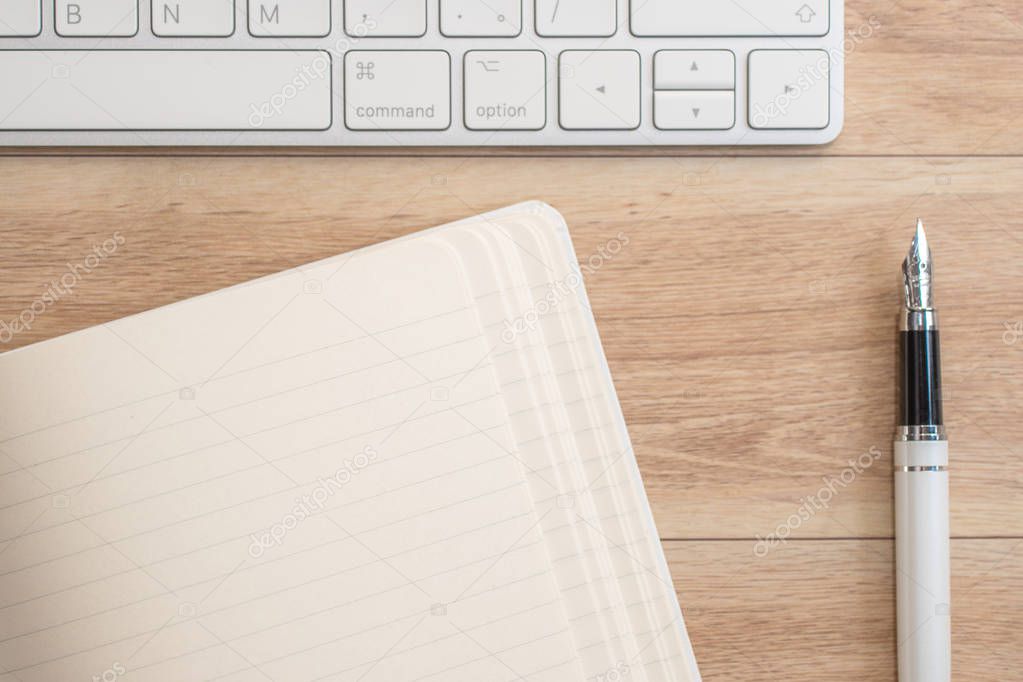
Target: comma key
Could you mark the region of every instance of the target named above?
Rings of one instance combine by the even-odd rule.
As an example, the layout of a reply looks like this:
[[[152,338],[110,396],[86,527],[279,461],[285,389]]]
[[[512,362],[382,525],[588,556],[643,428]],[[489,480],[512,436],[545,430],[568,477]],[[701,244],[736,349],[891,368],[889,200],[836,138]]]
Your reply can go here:
[[[446,51],[354,50],[345,54],[345,124],[348,129],[364,131],[443,130],[450,126],[451,118],[450,105],[451,95],[450,56]]]

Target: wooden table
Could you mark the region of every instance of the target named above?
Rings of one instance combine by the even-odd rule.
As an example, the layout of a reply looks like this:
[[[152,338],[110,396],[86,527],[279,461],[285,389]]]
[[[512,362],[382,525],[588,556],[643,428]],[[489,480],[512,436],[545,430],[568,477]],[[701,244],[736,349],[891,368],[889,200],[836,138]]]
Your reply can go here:
[[[8,321],[41,295],[47,284],[117,231],[126,242],[5,347],[16,347],[471,214],[538,197],[565,213],[581,259],[621,231],[631,239],[627,248],[586,281],[703,673],[707,680],[893,680],[895,656],[890,444],[894,421],[895,323],[899,269],[917,215],[924,217],[937,258],[938,300],[943,316],[947,416],[952,442],[953,655],[957,681],[1023,679],[1023,443],[1023,203],[1023,85],[1023,4],[1007,0],[847,0],[847,26],[851,31],[873,19],[881,26],[848,54],[845,133],[831,147],[807,149],[643,150],[347,155],[320,152],[265,154],[259,152],[8,154],[0,158],[0,318]],[[841,478],[860,456],[869,465]],[[782,543],[765,540],[780,530],[792,534]]]

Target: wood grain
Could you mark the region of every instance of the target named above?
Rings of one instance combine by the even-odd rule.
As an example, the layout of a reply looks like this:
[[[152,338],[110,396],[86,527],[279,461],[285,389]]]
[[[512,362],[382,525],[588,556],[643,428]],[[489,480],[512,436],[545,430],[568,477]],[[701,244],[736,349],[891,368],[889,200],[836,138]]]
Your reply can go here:
[[[43,297],[48,287],[116,231],[126,242],[18,333],[0,346],[10,349],[506,204],[540,197],[566,214],[581,260],[621,232],[630,244],[587,277],[587,285],[705,680],[893,680],[895,676],[890,447],[894,416],[894,329],[899,267],[916,217],[924,216],[937,256],[948,418],[952,442],[953,611],[955,680],[1023,679],[1018,615],[1023,611],[1023,422],[1019,405],[1023,399],[1023,223],[1019,190],[1023,185],[1023,91],[1017,77],[1023,58],[1023,5],[1003,1],[847,0],[846,28],[877,27],[848,46],[845,132],[824,148],[640,150],[517,150],[350,151],[180,150],[5,152],[0,158],[0,320],[9,321]],[[845,483],[842,473],[861,456],[869,463]],[[779,532],[791,533],[785,543],[770,541]]]
[[[895,682],[895,607],[892,542],[883,540],[793,541],[758,559],[747,542],[664,542],[685,614],[687,627],[705,679],[735,682],[802,679],[823,682]],[[952,546],[953,679],[974,682],[1000,682],[1019,679],[1023,664],[1017,622],[1023,606],[1023,557],[1015,550],[1020,540],[955,540]]]
[[[1018,88],[1017,67],[1023,54],[1023,4],[1004,0],[959,0],[937,3],[930,0],[846,0],[847,58],[846,129],[827,153],[890,155],[1000,155],[1020,153],[1023,143],[1016,132],[1020,122],[1023,89]]]
[[[917,214],[930,221],[943,319],[947,411],[953,442],[953,532],[961,536],[1023,535],[1020,461],[1023,338],[1002,338],[1023,313],[1018,292],[1023,236],[1017,207],[1023,161],[1002,159],[935,161],[900,159],[610,159],[510,162],[506,160],[134,159],[7,160],[0,162],[0,184],[8,188],[0,281],[0,318],[9,320],[41,296],[47,284],[117,230],[127,242],[8,345],[12,347],[112,319],[467,215],[541,195],[566,214],[582,260],[620,232],[630,240],[623,251],[594,271],[587,284],[661,531],[668,538],[768,536],[827,486],[828,504],[792,531],[796,537],[891,537],[890,442],[894,425],[895,319],[899,269]],[[845,485],[835,485],[850,461],[874,451],[880,456]]]

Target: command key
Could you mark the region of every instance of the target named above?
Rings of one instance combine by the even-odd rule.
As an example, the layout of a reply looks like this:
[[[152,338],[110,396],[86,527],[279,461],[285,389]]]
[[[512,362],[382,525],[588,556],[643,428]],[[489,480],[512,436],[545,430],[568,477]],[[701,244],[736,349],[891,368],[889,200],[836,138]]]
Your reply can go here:
[[[380,131],[418,130],[442,130],[448,128],[451,122],[450,101],[450,55],[444,51],[350,51],[345,56],[345,126],[351,130]]]

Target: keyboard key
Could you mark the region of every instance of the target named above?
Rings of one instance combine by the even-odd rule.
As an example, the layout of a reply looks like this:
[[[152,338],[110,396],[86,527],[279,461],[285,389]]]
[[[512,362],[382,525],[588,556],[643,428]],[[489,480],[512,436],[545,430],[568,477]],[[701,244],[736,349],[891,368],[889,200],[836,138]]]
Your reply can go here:
[[[138,11],[137,0],[55,0],[55,31],[62,36],[113,37],[126,37],[135,35],[138,30]]]
[[[634,129],[640,126],[640,58],[639,53],[631,50],[605,50],[601,51],[569,50],[562,52],[559,58],[559,118],[561,127],[570,130],[593,130]]]
[[[828,0],[630,0],[631,30],[634,35],[650,37],[700,36],[823,36],[829,32]]]
[[[655,53],[654,76],[654,88],[660,90],[733,90],[735,86],[735,56],[730,50],[662,50]]]
[[[735,126],[735,91],[727,90],[693,91],[656,91],[654,97],[654,121],[657,128],[663,130],[727,130]]]
[[[615,34],[617,26],[617,0],[536,0],[535,8],[536,14],[536,30],[539,35],[546,37],[608,37]]]
[[[419,37],[425,34],[427,25],[426,0],[344,0],[345,32],[351,37]]]
[[[86,59],[81,51],[0,51],[0,130],[325,130],[331,123],[331,56],[324,51],[102,50],[90,50]],[[296,78],[303,78],[303,87],[297,87]]]
[[[546,60],[543,51],[470,51],[465,54],[464,63],[465,93],[465,127],[475,130],[538,130],[543,128],[546,122]]]
[[[41,15],[41,0],[4,0],[0,5],[0,37],[28,37],[40,35],[42,22]]]
[[[451,37],[513,37],[519,35],[521,28],[522,0],[440,0],[440,25],[442,34]]]
[[[829,124],[830,66],[829,53],[823,50],[753,50],[749,56],[749,125],[756,129],[823,129]]]
[[[235,17],[234,0],[152,0],[151,6],[153,31],[155,35],[163,37],[178,36],[213,37],[225,37],[233,34],[235,25]]]
[[[442,130],[450,127],[450,55],[444,51],[349,51],[345,56],[345,124],[351,130]]]
[[[248,0],[248,24],[250,34],[256,37],[322,37],[329,34],[331,26],[330,0]],[[217,2],[222,0],[206,0],[210,2]]]

